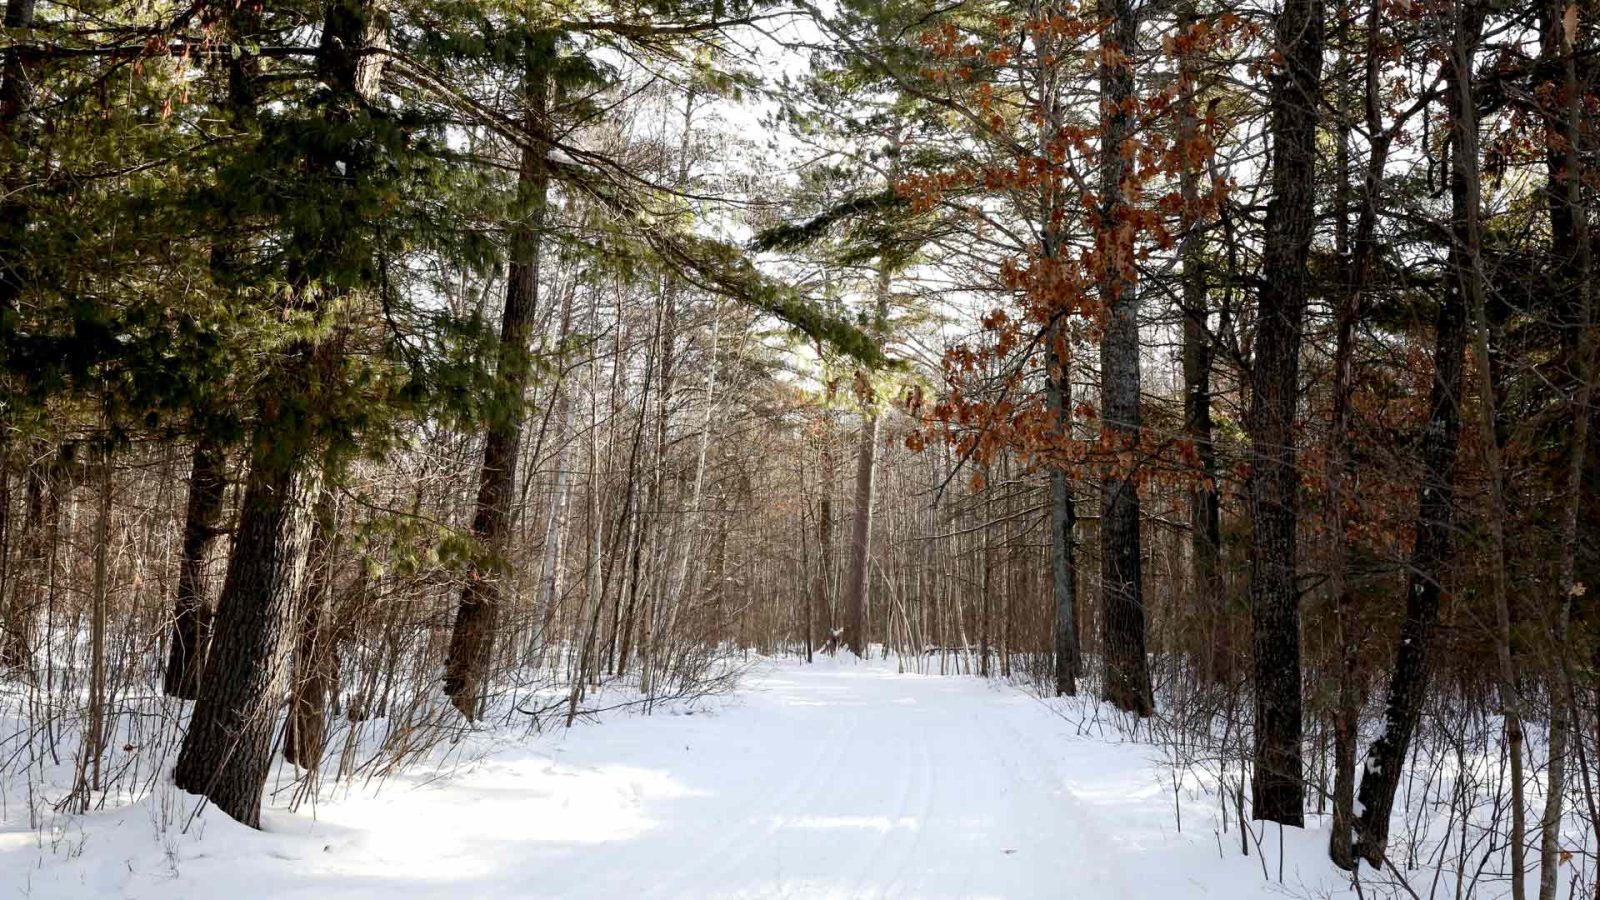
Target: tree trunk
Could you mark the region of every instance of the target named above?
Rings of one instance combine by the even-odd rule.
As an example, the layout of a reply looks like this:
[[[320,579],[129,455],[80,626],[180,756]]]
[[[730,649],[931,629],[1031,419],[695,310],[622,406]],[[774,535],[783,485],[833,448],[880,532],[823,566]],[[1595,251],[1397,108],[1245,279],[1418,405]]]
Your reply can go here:
[[[1100,85],[1102,117],[1100,185],[1103,200],[1095,236],[1100,263],[1099,296],[1107,316],[1101,347],[1101,416],[1107,445],[1114,454],[1103,482],[1100,533],[1101,543],[1103,694],[1115,707],[1144,716],[1152,712],[1152,695],[1145,648],[1145,623],[1141,571],[1140,506],[1137,485],[1137,457],[1140,451],[1140,372],[1138,322],[1139,298],[1135,277],[1133,225],[1125,189],[1128,165],[1122,146],[1131,138],[1134,79],[1131,58],[1137,39],[1137,20],[1130,0],[1101,0],[1100,16],[1110,23],[1101,37]]]
[[[1054,688],[1057,696],[1075,695],[1082,666],[1076,584],[1076,510],[1064,454],[1049,470],[1050,584],[1054,610],[1052,634]],[[1066,327],[1069,310],[1055,309],[1044,349],[1044,384],[1047,407],[1053,415],[1056,436],[1068,450],[1073,442],[1071,362],[1071,336]],[[1062,126],[1062,68],[1052,60],[1052,43],[1047,41],[1038,48],[1036,63],[1037,90],[1045,122],[1043,136],[1058,134]],[[1041,179],[1039,223],[1041,265],[1055,264],[1062,239],[1058,219],[1064,206],[1060,173]],[[1043,143],[1038,150],[1042,156],[1050,151]]]
[[[191,700],[195,698],[204,659],[205,643],[209,636],[211,613],[207,603],[206,566],[210,548],[216,537],[227,483],[223,450],[211,440],[201,437],[194,446],[168,658],[163,684],[164,690],[170,696]]]
[[[272,438],[281,419],[271,398],[264,400],[234,548],[214,620],[214,631],[198,697],[173,775],[178,788],[205,796],[227,815],[252,828],[259,828],[261,793],[270,769],[271,748],[285,681],[288,637],[295,597],[302,589],[313,499],[320,488],[321,467],[303,464],[304,452],[289,452]],[[309,393],[320,368],[319,349],[302,342],[293,348],[289,365],[299,369],[301,384]]]
[[[1385,708],[1385,729],[1369,750],[1357,797],[1362,811],[1356,823],[1356,853],[1376,867],[1385,859],[1390,816],[1412,735],[1419,720],[1430,671],[1429,661],[1439,614],[1442,569],[1451,555],[1451,537],[1454,527],[1454,477],[1459,447],[1463,357],[1466,337],[1463,290],[1458,278],[1442,296],[1437,319],[1430,412],[1421,450],[1423,473],[1406,594],[1405,612]]]
[[[235,820],[258,829],[262,789],[268,776],[277,713],[282,701],[294,604],[303,587],[314,500],[322,488],[323,403],[338,364],[337,346],[330,340],[301,338],[283,350],[281,375],[272,392],[260,398],[248,477],[235,544],[214,620],[214,632],[199,695],[173,771],[177,787],[204,796]],[[338,0],[327,6],[318,61],[321,78],[342,102],[329,103],[327,115],[341,117],[377,90],[382,58],[365,51],[384,42],[388,15],[378,3]],[[293,302],[320,316],[326,306],[310,291],[304,275],[295,275]]]
[[[819,499],[817,534],[819,563],[815,590],[818,613],[825,617],[828,633],[823,644],[830,655],[837,649],[838,624],[835,614],[833,598],[833,553],[834,531],[833,498],[834,485],[837,475],[833,451],[833,414],[831,404],[834,397],[834,390],[830,381],[822,418],[819,460]]]
[[[862,413],[864,418],[858,447],[851,542],[851,557],[845,597],[844,643],[859,657],[867,656],[866,612],[870,583],[871,542],[876,481],[875,475],[880,422],[876,397],[869,396]],[[888,308],[891,290],[892,264],[886,256],[880,256],[875,291],[875,304],[872,333],[880,341],[887,339]],[[889,179],[892,188],[896,178],[897,168],[891,160]],[[891,141],[890,154],[898,153],[898,137]]]
[[[1356,863],[1355,764],[1363,693],[1357,668],[1360,633],[1359,614],[1348,572],[1349,547],[1346,508],[1349,501],[1347,484],[1355,480],[1350,454],[1350,407],[1354,391],[1355,330],[1363,315],[1367,288],[1377,251],[1375,233],[1383,172],[1393,131],[1383,129],[1379,90],[1380,61],[1378,44],[1381,2],[1369,5],[1364,70],[1364,98],[1369,149],[1356,228],[1351,247],[1345,289],[1337,308],[1332,409],[1328,451],[1326,524],[1330,538],[1329,593],[1334,599],[1336,641],[1339,655],[1338,694],[1334,716],[1334,779],[1329,858],[1342,868],[1353,869]],[[1459,398],[1461,335],[1459,300],[1449,323],[1440,315],[1454,349],[1440,345],[1440,352],[1451,352],[1455,361],[1453,396]],[[1453,399],[1447,412],[1433,405],[1432,415],[1443,413],[1459,420]],[[1459,433],[1459,422],[1441,431]],[[1438,461],[1425,460],[1429,472]],[[1453,457],[1455,440],[1451,438],[1449,451]]]
[[[1253,806],[1255,818],[1297,826],[1303,823],[1304,786],[1301,750],[1302,716],[1298,587],[1295,578],[1299,478],[1296,466],[1294,422],[1299,392],[1298,379],[1303,317],[1307,300],[1308,260],[1315,210],[1315,151],[1323,44],[1321,0],[1285,0],[1277,25],[1277,50],[1284,62],[1272,80],[1269,127],[1273,138],[1269,200],[1263,240],[1263,271],[1273,274],[1260,287],[1249,421],[1253,440],[1253,469],[1250,486],[1253,525],[1252,590],[1253,664],[1255,703]]]
[[[871,547],[872,513],[875,496],[875,476],[879,421],[876,409],[865,410],[858,448],[855,480],[849,576],[846,587],[844,623],[844,642],[855,655],[863,658],[867,655],[866,614]]]
[[[461,596],[445,664],[444,689],[459,712],[470,721],[480,716],[490,664],[507,547],[515,516],[512,508],[529,369],[528,355],[538,300],[542,229],[550,179],[542,147],[535,145],[523,149],[517,186],[529,219],[513,233],[509,279],[502,319],[496,380],[496,405],[487,432],[472,534],[480,546],[468,566],[467,581]],[[548,113],[548,73],[534,67],[543,65],[544,55],[535,60],[536,47],[528,46],[530,72],[525,75],[524,94],[531,129],[543,131]]]
[[[1075,536],[1076,512],[1066,472],[1058,468],[1050,471],[1052,590],[1055,611],[1053,629],[1055,691],[1058,696],[1075,695],[1080,664],[1076,594]],[[1053,334],[1050,364],[1046,376],[1047,402],[1056,414],[1061,432],[1070,439],[1071,382],[1068,356],[1064,347],[1054,346],[1067,338],[1057,328]]]

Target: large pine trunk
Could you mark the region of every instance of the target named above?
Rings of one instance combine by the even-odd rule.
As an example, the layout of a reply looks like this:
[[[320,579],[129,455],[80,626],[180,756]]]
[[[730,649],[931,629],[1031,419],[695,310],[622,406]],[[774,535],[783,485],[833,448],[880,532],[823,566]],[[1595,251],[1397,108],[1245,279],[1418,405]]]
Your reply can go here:
[[[876,411],[869,409],[864,412],[864,419],[858,441],[850,549],[851,553],[845,598],[844,642],[857,657],[865,657],[868,652],[866,628],[872,529],[872,519],[876,488],[876,460],[879,426],[879,418]]]
[[[1141,422],[1138,299],[1133,256],[1133,227],[1124,190],[1128,164],[1122,148],[1131,135],[1134,80],[1131,57],[1137,38],[1137,20],[1129,0],[1102,0],[1100,14],[1109,24],[1101,39],[1100,88],[1103,114],[1100,161],[1101,219],[1096,230],[1101,269],[1099,293],[1107,314],[1101,349],[1101,420],[1114,455],[1103,483],[1100,534],[1101,539],[1103,694],[1117,708],[1146,716],[1152,711],[1152,695],[1145,648],[1145,618],[1141,574],[1140,508],[1136,472]]]
[[[1283,61],[1271,84],[1270,128],[1273,139],[1269,200],[1263,239],[1263,271],[1271,273],[1260,289],[1249,420],[1253,439],[1250,490],[1253,530],[1252,585],[1253,671],[1255,698],[1253,805],[1256,818],[1297,826],[1302,825],[1304,797],[1299,617],[1299,590],[1295,576],[1299,478],[1296,466],[1294,422],[1299,395],[1299,360],[1308,283],[1308,259],[1315,214],[1315,154],[1323,44],[1323,12],[1320,0],[1285,0],[1277,25],[1277,45]]]
[[[846,645],[859,657],[866,657],[868,650],[866,628],[870,581],[871,545],[876,487],[876,471],[880,422],[875,396],[866,398],[870,405],[863,409],[863,423],[858,445],[848,579],[845,586],[844,638]],[[884,255],[879,261],[874,297],[873,335],[881,341],[887,339],[887,320],[892,281],[892,262]],[[892,190],[898,173],[891,154],[889,179]],[[891,140],[890,154],[898,153],[898,137]]]
[[[193,449],[184,528],[169,650],[163,686],[167,695],[194,700],[210,627],[210,612],[206,600],[206,568],[209,551],[217,535],[226,486],[225,464],[222,449],[211,441],[202,437]]]
[[[202,795],[229,816],[251,827],[259,827],[261,792],[268,776],[278,711],[282,708],[295,603],[303,588],[314,501],[322,489],[325,401],[338,363],[336,344],[325,337],[299,339],[285,349],[273,392],[260,398],[248,479],[232,556],[214,619],[214,631],[196,703],[173,776],[178,787]],[[343,117],[377,90],[382,58],[365,51],[384,42],[387,18],[379,2],[335,0],[326,7],[318,62],[320,74],[338,100],[327,105],[329,117]],[[294,303],[318,316],[325,310],[305,273],[294,273]],[[359,178],[359,170],[339,177]]]
[[[819,494],[817,523],[818,567],[814,589],[817,614],[826,625],[825,649],[831,656],[837,649],[839,627],[836,614],[834,588],[834,527],[833,493],[837,474],[833,449],[834,433],[831,403],[834,398],[834,390],[831,384],[827,387],[828,397],[822,411],[819,458]],[[819,343],[819,357],[822,349]]]
[[[538,302],[542,231],[549,179],[543,146],[533,142],[522,151],[517,190],[527,212],[526,222],[513,233],[510,271],[502,318],[496,376],[496,405],[487,431],[472,533],[479,546],[468,568],[445,662],[444,689],[459,712],[470,721],[481,715],[486,683],[490,669],[508,545],[514,521],[513,506],[524,416],[525,393],[530,369],[528,357]],[[530,129],[541,136],[547,129],[548,82],[541,68],[545,60],[531,57],[541,49],[529,45],[529,70],[523,87]]]
[[[321,467],[303,463],[303,454],[286,452],[273,440],[274,404],[266,401],[252,459],[236,539],[214,621],[214,632],[197,701],[179,755],[173,778],[179,788],[202,795],[229,816],[250,827],[259,828],[262,789],[270,769],[271,749],[285,684],[288,639],[295,596],[301,591],[312,518],[312,501],[320,487]],[[291,365],[303,370],[302,384],[308,388],[318,366],[317,349],[303,342],[292,350]]]

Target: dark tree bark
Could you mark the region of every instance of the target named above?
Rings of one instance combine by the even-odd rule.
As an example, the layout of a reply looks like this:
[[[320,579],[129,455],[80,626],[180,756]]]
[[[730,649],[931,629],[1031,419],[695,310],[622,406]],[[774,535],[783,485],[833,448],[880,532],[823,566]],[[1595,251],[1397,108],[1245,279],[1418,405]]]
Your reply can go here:
[[[1082,665],[1077,597],[1076,508],[1063,458],[1049,470],[1051,591],[1054,607],[1052,642],[1055,692],[1057,696],[1075,695]],[[1046,334],[1044,384],[1047,406],[1054,416],[1058,438],[1069,447],[1072,441],[1071,337],[1066,327],[1067,310],[1059,310]],[[1058,134],[1063,124],[1062,69],[1051,60],[1053,45],[1047,41],[1037,49],[1035,63],[1037,91],[1045,124],[1041,137]],[[1038,221],[1039,253],[1042,264],[1054,264],[1062,241],[1058,220],[1063,211],[1063,192],[1059,177],[1043,178]],[[1040,146],[1040,154],[1048,153],[1048,147]]]
[[[876,455],[879,421],[876,411],[864,411],[864,419],[858,442],[851,528],[850,563],[845,588],[843,642],[858,657],[865,657],[868,652],[866,632],[866,612],[871,546],[872,516],[876,490]]]
[[[866,629],[866,613],[871,547],[872,515],[876,490],[876,460],[879,426],[879,418],[875,410],[864,410],[864,418],[858,442],[851,535],[851,557],[845,592],[844,642],[857,657],[865,657],[868,652]]]
[[[235,820],[258,829],[262,789],[268,774],[277,715],[282,702],[293,601],[302,586],[313,499],[320,487],[320,466],[302,464],[302,453],[287,453],[273,438],[282,415],[280,404],[264,401],[234,548],[214,621],[214,632],[198,698],[173,774],[179,788],[202,795]],[[289,365],[302,369],[302,386],[308,389],[319,363],[317,349],[303,342],[292,350]]]
[[[1364,314],[1365,298],[1378,250],[1375,237],[1382,177],[1394,129],[1383,129],[1379,89],[1379,34],[1381,3],[1373,1],[1367,12],[1363,85],[1366,126],[1370,141],[1355,232],[1351,242],[1344,289],[1335,311],[1336,330],[1332,408],[1328,450],[1326,523],[1330,538],[1329,592],[1334,601],[1335,629],[1339,655],[1338,689],[1334,719],[1334,778],[1329,858],[1342,868],[1351,869],[1355,866],[1355,767],[1362,688],[1356,669],[1360,636],[1355,592],[1349,581],[1347,522],[1348,484],[1354,484],[1354,466],[1350,457],[1350,408],[1354,390],[1354,354],[1357,326]]]
[[[209,635],[211,613],[207,603],[206,566],[210,548],[216,538],[227,484],[223,450],[213,442],[203,436],[194,446],[168,658],[163,685],[168,695],[185,699],[195,699],[204,657],[204,648]]]
[[[824,639],[824,649],[831,655],[837,648],[837,635],[838,629],[833,592],[834,550],[834,528],[833,489],[837,475],[833,449],[834,432],[831,406],[835,392],[831,382],[827,387],[827,401],[823,409],[823,428],[820,440],[819,465],[819,498],[817,533],[819,563],[815,589],[817,610],[827,623],[827,633]],[[823,349],[819,343],[818,350],[819,358]]]
[[[1435,369],[1428,423],[1422,441],[1423,474],[1402,626],[1385,708],[1385,729],[1369,750],[1357,797],[1362,812],[1356,821],[1356,853],[1375,867],[1385,861],[1390,817],[1411,739],[1420,718],[1431,672],[1430,662],[1439,616],[1442,571],[1452,552],[1451,534],[1454,526],[1454,480],[1461,429],[1462,374],[1467,335],[1467,308],[1475,277],[1467,221],[1476,197],[1469,194],[1465,171],[1476,166],[1476,127],[1467,146],[1452,140],[1452,213],[1451,282],[1441,300],[1436,326]],[[1468,125],[1455,114],[1459,99],[1452,100],[1452,127],[1460,137]]]
[[[1096,238],[1102,266],[1098,294],[1108,313],[1101,346],[1101,420],[1116,454],[1103,484],[1101,518],[1102,640],[1105,671],[1104,697],[1119,709],[1147,716],[1152,711],[1152,694],[1145,648],[1145,619],[1141,574],[1140,507],[1136,474],[1141,422],[1138,329],[1139,296],[1135,281],[1132,224],[1124,188],[1127,166],[1121,148],[1132,132],[1133,69],[1129,57],[1137,42],[1137,20],[1129,0],[1101,0],[1100,16],[1110,23],[1101,38],[1101,121],[1100,186],[1103,197]]]
[[[1263,270],[1271,274],[1260,287],[1249,421],[1253,439],[1250,490],[1253,525],[1252,589],[1253,671],[1255,703],[1253,804],[1255,818],[1302,826],[1305,790],[1301,750],[1302,716],[1298,587],[1295,576],[1299,478],[1296,463],[1294,421],[1299,395],[1299,359],[1309,274],[1307,264],[1315,214],[1315,154],[1323,47],[1323,10],[1320,0],[1286,0],[1278,17],[1276,49],[1283,62],[1272,78],[1269,125],[1273,139],[1269,199],[1263,241]]]
[[[1050,471],[1051,549],[1052,568],[1051,583],[1055,610],[1053,634],[1055,692],[1058,696],[1075,695],[1081,659],[1078,637],[1075,542],[1076,512],[1067,473],[1057,468]],[[1072,399],[1069,359],[1061,329],[1053,329],[1046,378],[1047,403],[1056,414],[1064,437],[1070,438],[1070,419]]]
[[[523,149],[517,186],[529,218],[513,233],[509,281],[503,310],[496,378],[496,409],[487,432],[472,534],[480,546],[469,566],[445,662],[444,689],[454,706],[470,721],[479,717],[491,661],[506,552],[514,521],[513,503],[529,367],[528,354],[539,296],[541,235],[550,178],[542,146]],[[547,128],[549,86],[540,49],[529,46],[529,70],[525,77],[524,96],[531,126],[538,131]]]
[[[313,501],[322,489],[325,401],[339,359],[332,340],[299,339],[283,350],[280,377],[259,401],[250,468],[233,552],[214,620],[214,632],[200,690],[173,777],[179,788],[205,796],[227,815],[251,827],[259,827],[261,792],[268,775],[277,713],[282,704],[295,602],[304,586]],[[320,75],[336,97],[327,107],[329,117],[341,117],[376,91],[382,59],[365,51],[384,42],[387,16],[381,6],[353,0],[336,0],[326,8],[318,63]],[[293,301],[312,314],[320,314],[322,306],[302,275],[294,275]],[[359,178],[359,167],[339,177]]]

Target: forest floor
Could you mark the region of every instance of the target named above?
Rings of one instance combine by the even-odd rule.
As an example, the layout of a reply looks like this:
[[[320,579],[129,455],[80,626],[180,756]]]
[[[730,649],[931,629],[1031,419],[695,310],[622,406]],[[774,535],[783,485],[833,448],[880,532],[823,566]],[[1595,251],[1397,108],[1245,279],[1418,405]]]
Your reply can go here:
[[[1340,882],[1323,853],[1325,832],[1289,830],[1281,853],[1275,828],[1243,857],[1236,827],[1222,834],[1213,801],[1183,789],[1183,831],[1177,829],[1171,773],[1160,750],[1082,720],[1086,706],[1042,701],[1023,690],[974,678],[898,673],[894,662],[820,658],[817,664],[758,662],[731,694],[642,716],[615,712],[597,722],[499,745],[481,759],[447,774],[413,770],[375,791],[361,791],[294,812],[272,808],[257,834],[208,809],[183,831],[190,798],[174,791],[37,830],[17,821],[15,797],[0,835],[0,896],[177,898],[532,897],[578,898],[867,897],[1125,898],[1339,896]]]

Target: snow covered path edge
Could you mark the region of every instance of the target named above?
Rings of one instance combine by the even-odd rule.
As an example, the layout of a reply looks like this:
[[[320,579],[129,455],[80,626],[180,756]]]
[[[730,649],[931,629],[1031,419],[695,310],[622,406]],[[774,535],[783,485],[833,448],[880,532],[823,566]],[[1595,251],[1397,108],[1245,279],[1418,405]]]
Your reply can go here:
[[[647,717],[622,714],[504,748],[464,772],[437,781],[417,772],[375,794],[360,794],[295,814],[274,810],[256,834],[208,810],[186,834],[160,824],[186,797],[155,796],[122,809],[75,818],[53,847],[14,815],[0,830],[0,897],[267,898],[464,897],[485,898],[879,898],[1122,898],[1342,896],[1339,874],[1325,862],[1323,832],[1288,830],[1280,884],[1277,830],[1261,838],[1269,861],[1239,855],[1237,834],[1221,835],[1211,802],[1185,797],[1182,834],[1176,830],[1172,781],[1155,747],[1085,736],[1051,704],[1011,687],[971,678],[898,674],[893,663],[824,659],[810,666],[790,661],[762,662],[732,696]]]

